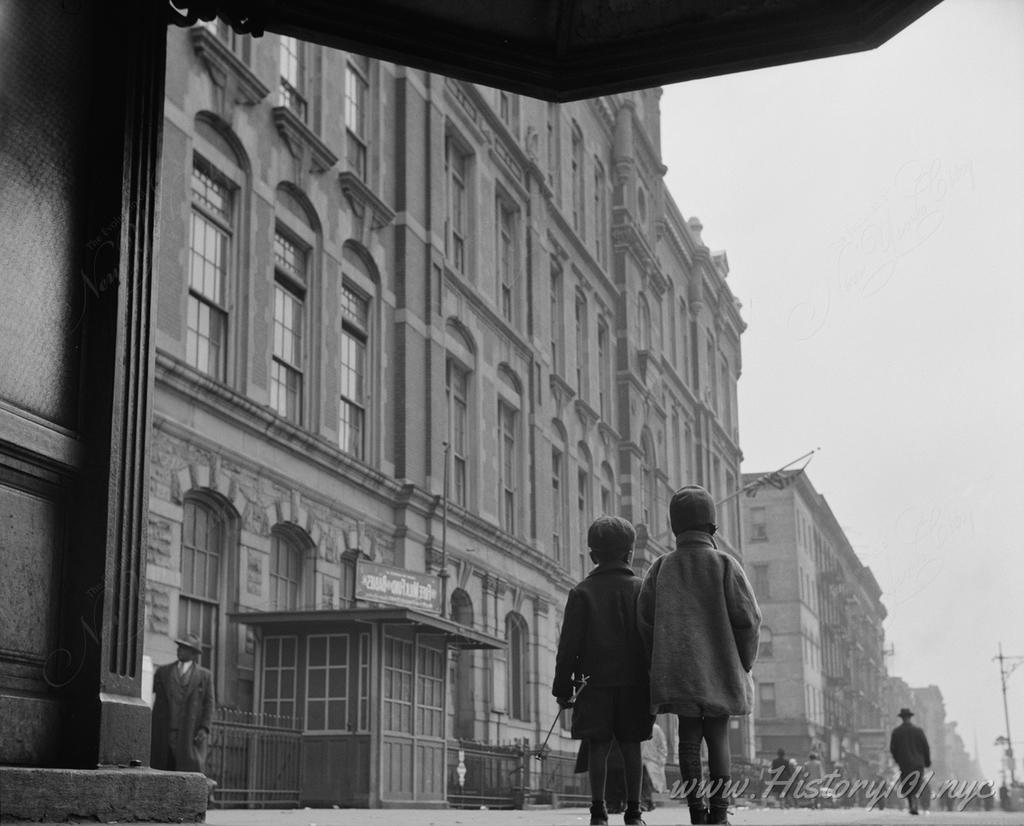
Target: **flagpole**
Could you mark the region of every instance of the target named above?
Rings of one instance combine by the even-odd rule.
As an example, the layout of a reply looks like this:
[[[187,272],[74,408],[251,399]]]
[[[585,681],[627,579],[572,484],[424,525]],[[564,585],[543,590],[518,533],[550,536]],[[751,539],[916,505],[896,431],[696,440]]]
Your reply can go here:
[[[721,505],[742,494],[757,489],[770,482],[774,478],[802,460],[807,460],[798,470],[803,471],[809,463],[815,453],[819,451],[820,447],[812,450],[789,462],[778,469],[767,474],[762,475],[752,482],[735,491],[716,503],[716,507]]]

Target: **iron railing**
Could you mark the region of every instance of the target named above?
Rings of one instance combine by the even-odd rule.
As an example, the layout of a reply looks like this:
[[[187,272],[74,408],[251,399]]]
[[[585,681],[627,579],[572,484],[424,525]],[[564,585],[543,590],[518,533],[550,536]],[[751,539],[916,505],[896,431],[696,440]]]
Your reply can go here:
[[[298,807],[300,799],[301,731],[295,718],[261,714],[222,707],[215,711],[207,760],[207,775],[218,783],[210,806],[216,808],[275,808]]]

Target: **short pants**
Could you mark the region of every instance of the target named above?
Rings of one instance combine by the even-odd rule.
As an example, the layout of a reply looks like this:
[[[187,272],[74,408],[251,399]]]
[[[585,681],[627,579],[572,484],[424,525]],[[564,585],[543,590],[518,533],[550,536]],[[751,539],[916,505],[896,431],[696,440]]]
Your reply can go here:
[[[655,716],[650,713],[649,687],[645,684],[625,686],[587,686],[579,695],[573,706],[571,729],[572,738],[602,741],[615,739],[621,742],[641,742],[651,738]]]

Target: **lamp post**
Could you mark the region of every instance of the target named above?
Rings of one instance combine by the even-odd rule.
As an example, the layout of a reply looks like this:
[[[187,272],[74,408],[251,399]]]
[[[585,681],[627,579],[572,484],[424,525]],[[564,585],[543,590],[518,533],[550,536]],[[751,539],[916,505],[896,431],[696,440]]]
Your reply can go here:
[[[450,443],[446,441],[442,443],[444,448],[443,488],[442,501],[443,508],[442,513],[441,566],[438,575],[441,581],[441,618],[447,617],[447,583],[449,575],[447,567],[447,533],[448,511],[449,463]]]

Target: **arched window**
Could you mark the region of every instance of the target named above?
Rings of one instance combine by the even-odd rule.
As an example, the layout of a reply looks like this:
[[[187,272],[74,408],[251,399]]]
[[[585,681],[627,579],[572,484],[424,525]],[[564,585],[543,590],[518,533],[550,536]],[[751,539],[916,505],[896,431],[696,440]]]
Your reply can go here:
[[[202,663],[215,673],[215,655],[217,639],[222,578],[224,574],[224,560],[226,521],[218,510],[201,499],[189,497],[184,502],[184,515],[180,561],[181,589],[179,600],[178,633],[181,638],[194,633],[202,642]]]
[[[642,295],[638,297],[638,319],[639,347],[643,350],[650,350],[652,345],[651,332],[651,317],[649,305]]]
[[[270,382],[270,405],[277,413],[295,424],[303,424],[303,409],[313,406],[305,396],[309,391],[306,379],[310,372],[309,355],[318,351],[316,343],[309,340],[308,330],[314,329],[309,306],[316,303],[312,290],[316,272],[319,220],[302,193],[293,191],[283,185],[277,189],[275,232],[273,246],[274,260],[272,316],[273,337]]]
[[[606,461],[602,465],[601,492],[601,513],[610,515],[615,513],[616,505],[614,474],[610,465]]]
[[[446,327],[447,350],[445,382],[447,413],[447,424],[446,439],[450,446],[449,464],[447,470],[450,475],[448,492],[449,500],[461,507],[470,507],[471,463],[472,447],[476,434],[473,424],[471,392],[471,379],[475,364],[475,347],[462,325],[454,319],[450,319]]]
[[[522,456],[520,433],[520,412],[522,408],[521,385],[518,379],[506,365],[501,365],[499,371],[497,413],[499,462],[498,509],[501,528],[512,535],[519,530],[520,487]]]
[[[566,497],[567,493],[566,478],[566,469],[567,459],[565,430],[560,421],[553,420],[551,472],[552,504],[552,556],[555,562],[561,565],[566,564],[566,553],[568,542],[568,532],[566,528]]]
[[[513,612],[506,617],[506,638],[508,645],[508,688],[509,718],[524,721],[529,719],[528,706],[528,626],[523,616]]]
[[[271,533],[271,551],[269,576],[270,592],[269,596],[270,610],[291,611],[299,608],[303,591],[303,549],[301,544],[290,532],[276,526]]]
[[[368,406],[373,376],[370,371],[372,338],[373,334],[372,313],[376,280],[363,258],[350,244],[343,248],[343,281],[341,291],[341,316],[342,320],[340,366],[339,447],[359,460],[368,460]]]
[[[474,736],[475,710],[474,675],[475,652],[471,649],[462,650],[456,649],[452,656],[454,676],[452,680],[453,700],[450,712],[454,715],[453,733],[456,738],[471,740]],[[456,588],[451,594],[451,618],[457,623],[470,627],[474,625],[473,606],[470,595],[463,588]]]
[[[580,442],[577,448],[578,459],[576,493],[577,499],[577,514],[579,534],[579,571],[581,576],[585,575],[587,563],[586,539],[590,523],[593,518],[592,477],[592,464],[589,450],[585,444]]]
[[[196,120],[195,141],[190,180],[191,211],[189,233],[187,315],[185,336],[186,360],[189,365],[219,381],[229,381],[228,358],[230,317],[229,309],[233,304],[234,278],[239,269],[240,252],[238,238],[244,236],[240,222],[243,210],[243,191],[246,184],[246,163],[234,146],[221,132],[222,124],[214,126],[215,116],[203,112]]]

